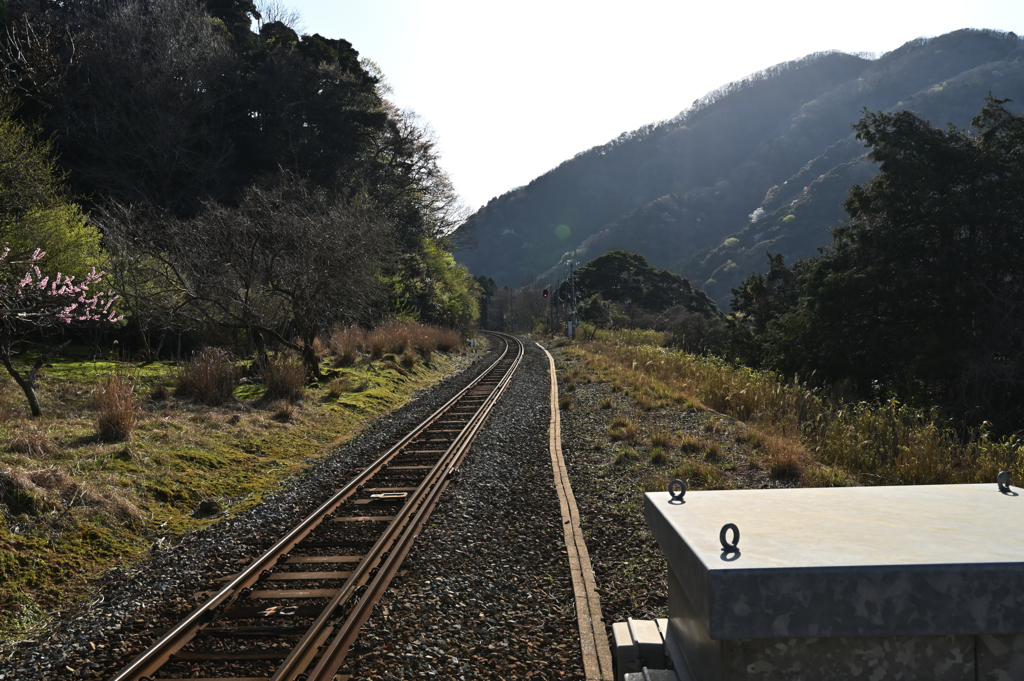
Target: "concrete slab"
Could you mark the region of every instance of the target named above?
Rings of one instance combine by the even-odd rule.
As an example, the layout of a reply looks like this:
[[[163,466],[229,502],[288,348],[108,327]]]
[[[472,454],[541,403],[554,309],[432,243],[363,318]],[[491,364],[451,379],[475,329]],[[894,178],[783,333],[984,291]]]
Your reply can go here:
[[[614,658],[616,662],[616,678],[620,680],[628,673],[639,672],[645,667],[649,669],[664,669],[666,665],[664,639],[658,621],[630,619],[626,621],[612,624]],[[660,620],[667,624],[667,620]]]
[[[645,495],[645,517],[691,610],[692,626],[707,629],[696,640],[811,637],[1004,635],[1024,632],[1024,497],[1019,487],[1004,495],[995,484],[690,492],[680,504],[664,492]],[[736,523],[741,534],[737,552],[723,553],[718,534],[726,523]]]

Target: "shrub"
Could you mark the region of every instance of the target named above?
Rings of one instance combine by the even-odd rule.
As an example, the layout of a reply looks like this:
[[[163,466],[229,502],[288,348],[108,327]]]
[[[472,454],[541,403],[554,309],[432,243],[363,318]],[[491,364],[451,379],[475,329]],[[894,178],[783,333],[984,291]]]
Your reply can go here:
[[[92,398],[92,403],[99,412],[97,421],[99,438],[105,441],[121,441],[129,439],[137,421],[138,415],[138,403],[134,394],[135,382],[112,373],[106,381],[99,384]]]
[[[569,394],[564,393],[559,395],[559,408],[562,410],[567,410],[571,408],[572,398]]]
[[[180,370],[175,380],[175,395],[182,397],[188,397],[204,405],[215,406],[234,399],[234,392],[239,376],[239,371],[226,350],[210,347],[198,351],[187,365]]]
[[[661,446],[656,446],[651,450],[650,460],[653,465],[664,465],[668,459]]]
[[[285,355],[279,355],[268,359],[260,374],[265,387],[265,397],[269,399],[279,399],[289,401],[300,399],[304,396],[305,369],[301,360],[297,357]]]
[[[599,407],[602,409],[611,409],[613,405],[612,404],[612,400],[609,398],[605,398],[600,401]]]

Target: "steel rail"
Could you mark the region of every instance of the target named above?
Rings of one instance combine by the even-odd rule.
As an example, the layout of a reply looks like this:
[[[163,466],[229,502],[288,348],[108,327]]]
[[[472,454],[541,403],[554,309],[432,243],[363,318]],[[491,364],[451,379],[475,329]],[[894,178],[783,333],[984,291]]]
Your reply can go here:
[[[166,663],[169,658],[192,640],[201,628],[207,625],[236,600],[242,591],[258,581],[263,571],[273,566],[279,558],[307,536],[366,481],[382,470],[397,454],[493,372],[499,366],[511,349],[511,344],[505,338],[506,347],[499,357],[465,387],[395,444],[313,512],[232,580],[144,651],[110,681],[139,681],[152,674]],[[385,534],[393,536],[394,531],[390,525]],[[383,536],[375,546],[385,541]]]
[[[431,482],[424,498],[393,549],[381,564],[372,581],[351,611],[343,624],[333,629],[333,639],[321,654],[319,663],[307,677],[305,681],[331,681],[343,663],[362,626],[370,617],[374,606],[384,594],[432,512],[448,483],[449,477],[458,467],[493,408],[509,384],[524,355],[524,346],[519,340],[508,336],[518,345],[517,355],[506,374],[488,397],[485,403],[460,434],[460,441],[453,444],[434,468],[439,474],[432,480],[424,480],[423,487]],[[290,681],[294,676],[279,676],[275,674],[269,681]]]

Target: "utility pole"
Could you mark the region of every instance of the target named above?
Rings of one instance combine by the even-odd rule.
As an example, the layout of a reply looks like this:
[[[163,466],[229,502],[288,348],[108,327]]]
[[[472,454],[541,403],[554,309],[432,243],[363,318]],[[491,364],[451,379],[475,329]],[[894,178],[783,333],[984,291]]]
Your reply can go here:
[[[567,274],[563,282],[569,286],[568,299],[563,302],[569,303],[569,318],[567,326],[567,335],[571,338],[575,337],[576,328],[578,324],[576,288],[575,289],[576,277],[576,272],[580,263],[574,263],[570,261],[567,265]],[[563,301],[562,297],[562,290],[563,286],[558,286],[558,298],[560,302]]]

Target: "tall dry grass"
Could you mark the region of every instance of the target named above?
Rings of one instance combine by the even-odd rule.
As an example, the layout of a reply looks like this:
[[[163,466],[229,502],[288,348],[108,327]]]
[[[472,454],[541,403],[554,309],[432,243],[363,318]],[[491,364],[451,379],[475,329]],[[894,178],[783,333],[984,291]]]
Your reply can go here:
[[[283,354],[268,358],[260,373],[260,377],[265,387],[264,397],[273,400],[281,400],[289,403],[305,396],[305,383],[306,371],[301,359],[291,355]]]
[[[112,372],[106,380],[99,383],[90,400],[93,407],[97,409],[97,428],[100,439],[109,442],[129,440],[138,420],[140,411],[138,400],[135,395],[135,381]]]
[[[440,351],[448,353],[462,350],[462,340],[458,331],[451,329],[405,321],[392,321],[383,324],[369,331],[356,327],[337,329],[332,333],[328,346],[337,366],[351,366],[361,354],[367,354],[374,360],[380,359],[389,354],[405,358],[407,363],[414,352],[419,354],[425,362],[429,363],[434,352]]]
[[[209,347],[200,350],[193,355],[192,359],[179,370],[175,380],[175,396],[189,398],[204,405],[215,406],[233,399],[240,373],[230,355],[224,349]]]
[[[361,350],[366,346],[366,331],[356,326],[351,326],[343,329],[335,329],[331,335],[328,345],[330,353],[335,358],[334,363],[338,366],[352,366],[358,358]]]
[[[735,366],[719,358],[693,355],[648,344],[636,345],[634,340],[657,341],[656,334],[632,332],[625,334],[601,331],[594,342],[578,345],[589,369],[608,381],[628,388],[631,396],[641,408],[651,409],[692,401],[755,426],[766,438],[761,449],[770,468],[781,476],[798,477],[809,471],[811,480],[826,476],[830,481],[850,476],[865,484],[923,484],[992,482],[999,470],[1009,470],[1015,480],[1024,479],[1024,452],[1021,441],[1012,437],[994,441],[982,428],[958,433],[936,413],[912,408],[895,400],[882,403],[841,404],[809,388],[795,377],[789,381],[776,373]]]

